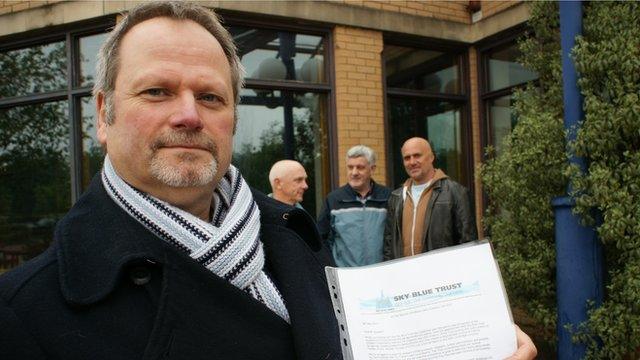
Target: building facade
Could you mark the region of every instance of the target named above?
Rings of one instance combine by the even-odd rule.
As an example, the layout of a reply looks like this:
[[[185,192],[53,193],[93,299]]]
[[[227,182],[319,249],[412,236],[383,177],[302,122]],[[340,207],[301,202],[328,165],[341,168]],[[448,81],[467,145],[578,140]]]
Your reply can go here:
[[[437,166],[473,191],[479,230],[484,204],[481,183],[474,178],[477,167],[483,160],[485,146],[493,145],[499,153],[502,139],[517,122],[510,109],[512,90],[538,77],[518,64],[517,37],[523,34],[529,14],[527,4],[517,1],[200,1],[202,5],[216,9],[236,41],[247,75],[240,105],[233,160],[251,185],[268,193],[268,171],[273,162],[287,157],[304,163],[311,183],[302,205],[315,216],[326,193],[347,181],[344,157],[348,147],[365,143],[378,153],[378,165],[373,178],[394,188],[406,179],[399,150],[404,140],[415,135],[430,139],[437,157]],[[93,175],[100,170],[103,155],[95,136],[95,108],[91,95],[97,51],[108,30],[118,21],[120,13],[138,4],[132,1],[0,1],[0,272],[14,266],[44,249],[51,240],[53,226],[85,189]]]

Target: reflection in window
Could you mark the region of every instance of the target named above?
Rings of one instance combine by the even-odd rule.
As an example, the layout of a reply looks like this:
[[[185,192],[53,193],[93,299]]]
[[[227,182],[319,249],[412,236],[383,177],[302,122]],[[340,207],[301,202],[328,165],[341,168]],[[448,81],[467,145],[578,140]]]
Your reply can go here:
[[[501,45],[483,52],[484,68],[487,72],[485,76],[486,82],[483,87],[484,91],[482,97],[485,105],[484,124],[484,132],[487,145],[493,146],[496,156],[504,150],[504,138],[511,133],[518,120],[512,109],[513,101],[512,93],[516,88],[521,87],[528,82],[538,78],[537,73],[527,69],[517,62],[521,55],[517,44],[515,40],[505,45]]]
[[[55,223],[71,206],[69,152],[70,138],[68,118],[68,106],[66,101],[49,103],[11,108],[0,111],[0,272],[36,255],[46,248],[51,240]]]
[[[233,164],[239,168],[249,185],[265,193],[271,192],[268,176],[272,164],[279,160],[288,158],[296,160],[303,164],[308,176],[309,188],[304,196],[303,206],[314,218],[323,197],[324,176],[328,173],[326,117],[326,95],[311,93],[296,93],[284,91],[252,90],[245,89],[242,93],[242,101],[238,108],[239,118],[234,143]]]
[[[4,52],[0,52],[0,98],[11,97],[35,93],[40,93],[63,89],[67,86],[67,61],[65,41],[53,43]]]
[[[429,140],[432,146],[436,159],[434,166],[441,169],[450,177],[464,183],[467,177],[462,146],[461,111],[461,106],[449,102],[416,98],[405,98],[389,97],[388,105],[389,121],[391,125],[391,145],[393,150],[394,172],[394,187],[400,186],[408,177],[404,168],[400,151],[403,143],[408,139],[415,136],[423,137]]]
[[[95,139],[95,117],[90,86],[94,81],[97,49],[106,38],[104,34],[86,36],[89,31],[96,33],[114,24],[107,21],[102,28],[80,29],[76,31],[61,31],[52,35],[69,40],[35,44],[32,39],[26,39],[28,47],[0,51],[0,98],[4,99],[0,111],[0,272],[5,271],[34,256],[46,248],[51,240],[55,223],[70,207],[72,203],[86,187],[90,178],[101,166],[102,157]],[[72,154],[82,154],[80,166],[76,168],[71,166]],[[70,111],[70,104],[79,104],[79,111]],[[76,184],[74,179],[81,179],[81,184]],[[82,130],[75,132],[76,125]]]
[[[79,82],[81,86],[89,86],[93,85],[95,78],[95,71],[97,56],[101,45],[106,39],[107,35],[105,32],[100,34],[83,37],[79,39],[80,63],[80,80]]]
[[[96,130],[97,123],[95,102],[92,97],[83,97],[81,105],[82,133],[82,190],[86,190],[91,180],[95,174],[101,170],[104,158],[104,154],[101,146],[97,139]]]
[[[499,98],[488,101],[488,107],[489,129],[490,143],[494,145],[496,156],[501,152],[503,146],[504,138],[511,133],[517,122],[517,118],[513,112],[511,107],[513,104],[513,96],[504,96]]]
[[[538,79],[537,73],[527,69],[517,62],[521,54],[518,48],[517,44],[511,44],[509,47],[493,50],[487,53],[488,63],[488,81],[489,83],[488,90],[493,91],[524,83],[528,81]]]
[[[266,80],[291,80],[314,83],[325,83],[324,64],[324,46],[322,37],[289,32],[264,29],[259,29],[232,25],[229,29],[238,47],[239,55],[247,73],[247,78]]]
[[[452,54],[438,51],[418,49],[391,45],[385,45],[384,54],[385,68],[387,87],[420,90],[435,93],[460,94],[461,90],[459,70],[459,56]]]

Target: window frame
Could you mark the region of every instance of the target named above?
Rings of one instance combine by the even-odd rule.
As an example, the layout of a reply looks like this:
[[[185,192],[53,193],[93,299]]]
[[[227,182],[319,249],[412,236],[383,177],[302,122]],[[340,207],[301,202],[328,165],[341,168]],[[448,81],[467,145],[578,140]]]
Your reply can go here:
[[[383,45],[412,47],[412,48],[445,52],[458,56],[459,64],[459,74],[461,90],[460,94],[435,93],[426,91],[387,87],[385,62],[384,57],[384,47],[380,60],[382,64],[382,78],[384,116],[385,144],[387,164],[386,184],[393,184],[394,173],[405,169],[395,169],[394,159],[400,149],[392,149],[391,133],[392,127],[389,117],[388,104],[388,97],[410,97],[441,101],[447,101],[460,105],[461,137],[461,151],[464,155],[462,165],[467,175],[465,181],[460,181],[472,194],[474,189],[473,136],[470,103],[469,55],[468,54],[469,44],[453,41],[416,36],[399,33],[388,32],[383,34]]]
[[[488,103],[501,97],[512,95],[515,90],[525,88],[528,82],[521,83],[504,88],[492,91],[489,90],[489,52],[514,45],[516,45],[519,38],[527,34],[532,29],[526,22],[500,32],[477,43],[476,48],[478,49],[477,64],[479,71],[479,98],[480,141],[482,152],[482,162],[489,160],[485,151],[487,146],[495,144],[494,139],[491,138],[490,131],[492,127],[492,120],[487,113],[488,109]],[[537,79],[532,82],[537,84]]]
[[[301,93],[306,92],[319,93],[327,96],[327,116],[326,120],[328,145],[327,164],[323,165],[329,173],[324,175],[322,189],[324,197],[333,189],[339,186],[338,149],[336,111],[335,79],[333,26],[327,24],[309,21],[303,21],[298,19],[293,24],[290,19],[283,17],[259,15],[221,9],[216,11],[222,19],[225,27],[235,26],[252,27],[260,29],[293,32],[322,37],[324,50],[323,64],[325,75],[325,83],[300,82],[288,80],[267,80],[246,78],[244,89],[256,89],[289,91]]]
[[[42,45],[58,41],[65,41],[65,45],[67,60],[67,71],[66,88],[59,90],[0,98],[0,110],[16,107],[34,105],[57,101],[67,101],[68,107],[70,136],[69,141],[71,200],[71,206],[75,203],[82,193],[82,157],[83,153],[81,103],[83,97],[92,96],[92,86],[80,86],[79,76],[80,72],[80,38],[108,32],[116,23],[116,16],[112,15],[50,28],[43,28],[31,31],[9,35],[0,41],[0,52],[4,52]]]

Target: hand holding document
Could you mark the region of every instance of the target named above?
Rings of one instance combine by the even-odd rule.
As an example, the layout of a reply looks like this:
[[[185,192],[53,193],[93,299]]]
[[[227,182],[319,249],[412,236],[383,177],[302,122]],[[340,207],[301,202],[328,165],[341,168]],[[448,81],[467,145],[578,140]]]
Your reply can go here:
[[[340,325],[343,359],[504,359],[516,352],[516,334],[499,270],[493,256],[490,244],[486,241],[466,244],[416,256],[358,268],[326,268],[335,313]]]

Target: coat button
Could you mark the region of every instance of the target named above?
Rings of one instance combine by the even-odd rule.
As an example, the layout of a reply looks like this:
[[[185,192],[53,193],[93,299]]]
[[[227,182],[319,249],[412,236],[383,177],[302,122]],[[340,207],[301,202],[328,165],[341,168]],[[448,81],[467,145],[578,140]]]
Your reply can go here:
[[[284,220],[288,220],[289,216],[289,213],[284,213],[283,212],[282,217]]]
[[[135,285],[143,285],[148,284],[151,278],[151,273],[149,269],[145,266],[134,266],[130,271],[129,275],[132,281]]]

